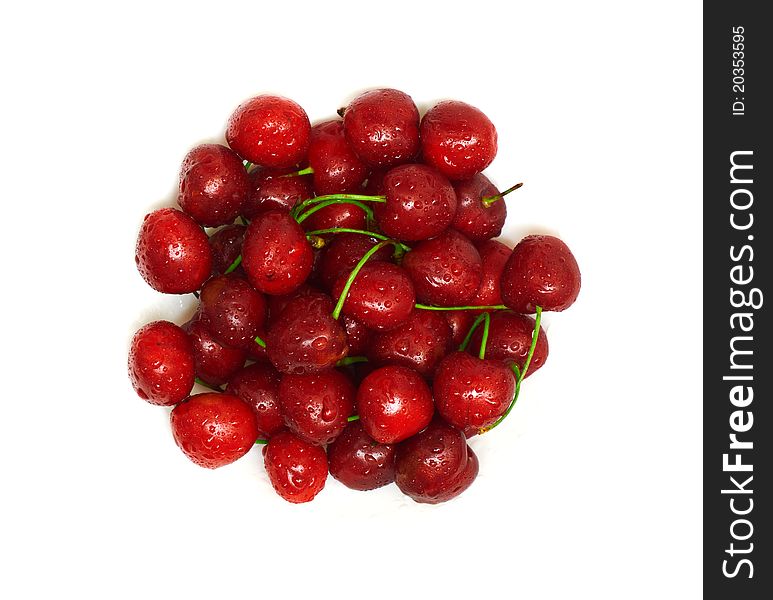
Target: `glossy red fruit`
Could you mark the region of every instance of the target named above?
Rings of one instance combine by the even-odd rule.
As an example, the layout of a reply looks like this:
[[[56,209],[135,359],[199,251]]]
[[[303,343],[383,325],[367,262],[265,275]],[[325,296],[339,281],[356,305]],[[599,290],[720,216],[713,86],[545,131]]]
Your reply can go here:
[[[301,296],[307,296],[313,294],[319,294],[323,293],[321,289],[309,283],[304,283],[291,293],[282,295],[268,296],[267,298],[269,314],[269,323],[274,321],[281,313],[290,301]]]
[[[290,432],[283,431],[273,436],[263,450],[264,464],[271,483],[277,493],[284,499],[292,503],[302,503],[311,501],[324,487],[328,471],[327,457],[323,448],[305,442]]]
[[[247,174],[241,159],[230,148],[217,144],[203,144],[192,149],[183,160],[180,173],[178,203],[183,210],[202,226],[213,227],[229,224],[237,217],[246,198],[248,189]]]
[[[407,321],[414,309],[416,299],[412,282],[405,270],[392,263],[377,261],[375,262],[366,262],[355,277],[346,297],[342,312],[354,318],[371,330],[386,331],[398,327]],[[350,273],[345,273],[340,275],[333,288],[333,298],[340,298]]]
[[[468,434],[475,434],[481,429],[493,424],[506,410],[514,396],[516,382],[512,370],[501,361],[488,358],[483,360],[464,352],[455,352],[446,356],[438,366],[433,382],[433,395],[438,413],[448,423]]]
[[[530,314],[536,312],[536,307],[540,306],[544,311],[562,311],[571,306],[578,296],[581,286],[581,274],[575,258],[565,243],[557,237],[546,235],[531,235],[522,239],[516,246],[507,262],[502,275],[501,286],[502,299],[508,307],[519,313]]]
[[[179,404],[172,410],[171,417],[172,433],[177,444],[186,455],[197,465],[212,469],[229,464],[246,454],[253,446],[259,434],[256,417],[252,409],[244,402],[235,396],[222,393],[206,393],[192,396]]]
[[[200,317],[218,341],[227,346],[249,350],[254,342],[254,339],[263,328],[266,318],[267,305],[263,295],[256,291],[245,279],[232,275],[221,275],[208,280],[202,288],[200,296]]]
[[[307,231],[314,231],[334,228],[367,229],[366,214],[359,206],[347,203],[333,203],[314,210],[315,211],[302,221],[303,228]],[[306,210],[310,210],[314,207],[310,207]]]
[[[351,489],[362,491],[372,490],[389,484],[395,480],[394,460],[395,446],[390,444],[379,444],[368,435],[359,421],[354,421],[348,425],[341,435],[328,447],[328,458],[330,474],[336,479]]]
[[[209,237],[209,241],[212,257],[212,276],[223,275],[227,269],[231,266],[241,253],[241,249],[246,228],[244,225],[234,224],[221,228]],[[234,272],[243,274],[243,271],[239,265]]]
[[[449,348],[457,348],[462,344],[476,316],[471,311],[442,311],[451,329],[451,339]]]
[[[282,376],[279,388],[279,399],[286,426],[301,439],[316,445],[327,445],[337,438],[348,424],[348,418],[354,414],[355,387],[343,373],[333,369],[322,372],[303,375],[286,374]]]
[[[335,235],[322,251],[317,268],[321,283],[331,291],[336,281],[341,275],[350,273],[359,261],[372,247],[378,243],[377,239],[365,235],[353,233],[340,233]],[[394,249],[390,246],[384,246],[369,258],[368,263],[379,261],[391,261]]]
[[[152,212],[145,217],[138,236],[136,248],[135,261],[142,277],[152,288],[160,292],[174,294],[190,293],[199,289],[211,272],[211,253],[207,237],[203,230],[191,217],[180,211],[170,208],[163,208]]]
[[[482,261],[479,253],[473,244],[464,236],[454,230],[448,230],[435,238],[421,242],[405,255],[402,265],[413,281],[419,302],[449,307],[468,305],[476,293],[481,282]]]
[[[515,362],[522,371],[532,342],[535,320],[531,317],[510,311],[498,311],[492,313],[485,355],[487,359],[499,360],[507,364]],[[549,353],[548,340],[544,329],[540,327],[534,353],[526,377],[531,375],[544,365]],[[467,350],[477,356],[482,338],[482,325],[476,329]]]
[[[273,210],[262,214],[252,221],[245,234],[242,250],[242,265],[250,282],[257,290],[267,294],[278,295],[290,293],[303,284],[311,272],[313,261],[313,251],[306,238],[303,230],[288,213]]]
[[[424,377],[431,378],[438,364],[450,349],[451,331],[443,312],[416,309],[404,324],[393,330],[372,334],[369,350],[365,353],[373,363],[378,365],[397,364],[412,368]]]
[[[496,240],[485,240],[475,245],[481,257],[482,268],[481,273],[481,281],[475,295],[470,302],[471,305],[480,306],[497,306],[502,305],[502,301],[500,284],[502,273],[512,251],[508,246]]]
[[[347,338],[347,343],[349,348],[348,355],[353,356],[357,356],[365,354],[370,344],[370,332],[362,323],[351,317],[344,315],[340,318],[343,322]]]
[[[255,411],[260,438],[267,439],[284,428],[284,420],[281,413],[279,402],[279,389],[280,375],[271,365],[263,363],[254,363],[243,368],[231,377],[228,383],[226,391],[230,394],[237,396],[249,405]]]
[[[483,199],[499,195],[499,191],[484,174],[478,173],[467,179],[453,184],[458,203],[457,211],[451,226],[468,237],[473,243],[500,236],[507,214],[506,201],[502,198],[488,205],[484,204]]]
[[[297,374],[317,373],[335,366],[336,362],[345,356],[348,349],[345,332],[341,324],[332,318],[333,302],[327,295],[317,293],[298,297],[290,301],[278,317],[270,323],[266,336],[267,354],[273,365],[282,373]]]
[[[229,118],[226,133],[226,139],[230,147],[240,156],[248,161],[261,166],[275,168],[284,168],[296,165],[304,159],[308,150],[311,126],[307,115],[301,106],[289,99],[279,96],[261,95],[252,98],[241,104]]]
[[[458,101],[443,101],[431,108],[424,116],[421,122],[421,141],[422,155],[424,162],[435,167],[451,180],[462,180],[470,178],[490,165],[497,153],[497,132],[491,121],[478,109],[468,104]]]
[[[308,155],[309,166],[314,169],[313,178],[314,191],[318,196],[331,194],[350,193],[357,193],[361,188],[368,174],[368,168],[357,156],[347,142],[344,133],[343,120],[330,120],[318,124],[312,127]]]
[[[408,162],[415,157],[419,149],[419,112],[410,96],[396,89],[377,89],[363,93],[352,101],[345,110],[343,123],[346,139],[359,158],[371,167],[384,168]]]
[[[383,181],[383,189],[386,199],[386,203],[376,203],[374,209],[376,220],[383,233],[390,237],[408,241],[424,240],[439,235],[452,223],[457,209],[457,201],[455,193],[449,181],[433,167],[417,164],[409,164],[394,168],[385,175]]]
[[[169,406],[178,403],[189,395],[194,383],[194,356],[191,342],[183,330],[174,324],[166,321],[157,321],[148,324],[139,329],[133,337],[130,348],[128,362],[129,375],[133,386],[138,395],[151,404]]]
[[[272,210],[280,210],[288,212],[301,202],[312,197],[313,193],[311,178],[307,176],[286,175],[299,170],[294,168],[278,169],[256,168],[248,174],[248,193],[242,208],[242,214],[247,220],[252,220],[262,213]]]
[[[382,443],[395,443],[406,439],[425,428],[431,420],[434,412],[434,405],[429,387],[417,372],[404,366],[390,365],[375,370],[365,377],[358,388],[356,400],[360,420],[366,432],[376,441]]]
[[[395,481],[400,490],[417,502],[433,504],[449,500],[464,491],[470,484],[477,474],[477,459],[467,445],[465,436],[461,431],[441,421],[436,418],[425,430],[405,441],[397,446],[395,458]],[[470,460],[474,461],[472,465],[468,465]]]
[[[195,371],[196,377],[211,385],[219,386],[225,383],[238,371],[243,367],[248,353],[244,350],[225,346],[218,342],[205,324],[200,321],[197,314],[193,319],[184,324],[181,328],[188,334],[193,347]]]

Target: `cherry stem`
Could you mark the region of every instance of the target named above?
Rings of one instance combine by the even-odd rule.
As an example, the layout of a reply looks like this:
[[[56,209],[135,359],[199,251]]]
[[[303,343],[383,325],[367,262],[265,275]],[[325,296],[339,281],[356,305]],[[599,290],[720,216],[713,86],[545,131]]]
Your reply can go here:
[[[459,347],[459,351],[465,351],[475,331],[480,324],[485,318],[488,313],[483,313],[478,316],[473,322],[469,330],[462,343]]]
[[[280,176],[284,178],[290,177],[301,176],[315,173],[313,167],[308,167],[303,169]]]
[[[194,297],[198,299],[200,296],[199,292],[198,291],[194,291],[191,293],[195,296]]]
[[[385,196],[379,196],[355,194],[330,194],[307,199],[296,206],[293,211],[296,216],[305,208],[310,205],[325,202],[329,200],[352,200],[362,202],[374,202],[383,203],[386,201]]]
[[[487,312],[483,314],[483,331],[479,351],[479,359],[484,361],[487,343],[488,339],[490,324],[490,313]]]
[[[256,445],[263,445],[268,444],[268,440],[259,438],[255,442]]]
[[[368,358],[364,356],[352,356],[350,357],[346,357],[340,360],[336,364],[336,366],[346,366],[357,363],[363,363],[368,362]]]
[[[296,221],[300,224],[313,214],[318,211],[328,206],[335,204],[349,204],[357,206],[365,212],[368,223],[374,219],[374,215],[372,209],[360,201],[358,200],[346,199],[342,199],[329,199],[314,205],[307,211],[298,217],[298,212],[296,212]]]
[[[487,311],[504,310],[508,309],[508,307],[504,305],[494,305],[472,306],[442,307],[422,304],[417,303],[414,308],[425,310],[445,311],[468,310],[483,310]]]
[[[497,195],[482,197],[481,201],[484,207],[488,208],[495,202],[501,199],[505,196],[518,189],[523,186],[523,183],[518,183]]]
[[[249,221],[243,216],[241,216],[239,217],[241,222],[244,226],[248,226],[249,225]]]
[[[235,270],[241,264],[242,260],[242,256],[240,253],[234,261],[224,272],[224,274],[229,274]]]
[[[535,323],[532,340],[523,369],[518,369],[517,364],[512,364],[512,368],[516,376],[516,385],[513,399],[508,407],[501,417],[496,422],[489,426],[480,430],[479,433],[483,434],[497,426],[510,414],[519,396],[521,384],[527,373],[537,344],[540,328],[542,308],[538,306],[536,308]]]
[[[356,421],[360,419],[359,415],[353,415],[349,417],[348,417],[347,421],[350,422]]]
[[[348,233],[352,233],[366,235],[373,238],[385,241],[391,239],[384,235],[376,232],[350,228],[329,228],[325,229],[315,230],[307,232],[306,237],[327,234]],[[411,250],[411,248],[405,244],[399,243],[400,246],[404,253]]]
[[[264,348],[266,348],[266,344],[264,340],[261,337],[257,336],[254,339],[255,343]]]
[[[195,378],[195,383],[212,390],[217,392],[221,392],[224,390],[220,387],[211,385],[207,383],[199,378]]]
[[[255,166],[254,164],[249,161],[244,161],[244,166],[247,173],[250,173],[251,171]]]

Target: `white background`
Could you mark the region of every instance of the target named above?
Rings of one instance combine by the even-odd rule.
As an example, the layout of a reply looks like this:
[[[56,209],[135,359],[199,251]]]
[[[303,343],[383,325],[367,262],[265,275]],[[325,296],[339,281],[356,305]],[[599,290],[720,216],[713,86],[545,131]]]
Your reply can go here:
[[[619,1],[478,2],[340,2],[28,3],[25,9],[2,8],[2,177],[0,184],[6,224],[2,241],[3,373],[0,597],[15,598],[464,597],[543,599],[699,598],[701,569],[701,3],[653,1],[639,7]],[[192,298],[163,297],[145,286],[132,264],[136,232],[145,212],[173,202],[179,162],[191,145],[222,139],[226,118],[239,102],[255,93],[274,92],[294,98],[317,120],[327,117],[361,90],[376,86],[403,88],[425,109],[437,99],[457,98],[482,108],[498,127],[501,151],[487,174],[503,188],[521,179],[526,185],[509,199],[508,241],[530,232],[554,232],[571,246],[583,271],[583,291],[574,308],[549,317],[550,359],[527,383],[512,417],[496,431],[471,442],[481,461],[480,477],[466,493],[444,506],[420,506],[401,496],[395,487],[355,494],[332,480],[313,503],[294,507],[270,490],[258,449],[231,466],[212,472],[193,466],[174,445],[169,432],[168,410],[147,405],[133,394],[126,373],[126,352],[133,330],[153,319],[185,320]]]

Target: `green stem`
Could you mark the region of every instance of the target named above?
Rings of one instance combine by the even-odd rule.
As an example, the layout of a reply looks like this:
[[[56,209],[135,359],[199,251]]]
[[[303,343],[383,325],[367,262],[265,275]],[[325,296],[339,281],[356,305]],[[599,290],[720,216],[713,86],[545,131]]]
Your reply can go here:
[[[374,219],[374,214],[371,208],[367,206],[358,200],[346,199],[330,199],[314,205],[309,210],[302,214],[295,217],[297,222],[300,224],[313,214],[318,211],[328,206],[335,204],[350,204],[360,207],[365,212],[368,223]],[[298,215],[300,211],[296,211],[296,215]]]
[[[488,313],[482,313],[474,320],[467,334],[462,343],[459,347],[459,351],[465,351],[470,342],[475,331],[479,325],[485,318]]]
[[[368,362],[368,358],[364,356],[349,356],[351,357],[346,357],[340,360],[336,364],[336,366],[346,366],[357,363],[363,363]]]
[[[353,415],[349,417],[348,417],[347,421],[350,422],[352,422],[360,419],[359,415]]]
[[[488,208],[494,203],[501,199],[505,196],[518,189],[523,186],[523,183],[519,183],[496,195],[483,197],[481,201],[484,207]]]
[[[312,174],[314,173],[314,169],[312,167],[308,167],[304,169],[282,175],[282,177],[288,177],[301,176],[305,175]]]
[[[366,235],[373,238],[381,240],[389,240],[390,238],[380,233],[364,230],[348,228],[330,228],[326,229],[315,230],[307,232],[306,237],[326,234],[351,233]],[[407,252],[411,250],[409,246],[398,242],[403,252]]]
[[[470,306],[447,307],[443,307],[421,304],[415,304],[415,308],[424,310],[445,311],[468,310],[482,310],[486,311],[505,310],[509,307],[502,305]]]
[[[337,320],[339,319],[342,309],[351,287],[357,275],[366,262],[377,252],[382,248],[390,244],[394,245],[396,249],[399,248],[399,242],[389,239],[378,243],[365,253],[351,272],[342,291],[332,314],[333,318]]]
[[[268,444],[268,440],[258,438],[255,442],[256,445],[263,445]]]
[[[243,216],[240,216],[239,218],[241,222],[244,226],[248,226],[249,225],[249,221]]]
[[[490,313],[487,312],[483,314],[484,327],[479,350],[479,359],[484,361],[488,337],[489,336],[490,320]]]
[[[244,166],[247,173],[250,173],[252,169],[253,169],[255,165],[252,163],[248,161],[244,161]]]
[[[214,391],[221,392],[223,391],[222,388],[215,386],[209,384],[199,378],[195,378],[195,383],[212,390]]]
[[[307,199],[302,202],[293,209],[294,214],[297,216],[304,209],[308,206],[332,200],[351,200],[361,202],[370,202],[385,203],[385,196],[381,196],[354,194],[330,194]]]
[[[264,340],[261,337],[257,336],[254,339],[255,343],[264,348],[266,348],[266,344]]]
[[[241,264],[242,260],[242,255],[240,254],[234,261],[224,272],[224,274],[229,274],[235,270]]]

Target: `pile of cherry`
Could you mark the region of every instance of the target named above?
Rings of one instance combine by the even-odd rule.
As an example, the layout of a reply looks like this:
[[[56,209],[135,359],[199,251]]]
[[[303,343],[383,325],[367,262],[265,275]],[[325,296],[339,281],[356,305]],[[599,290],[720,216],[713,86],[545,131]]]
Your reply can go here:
[[[305,111],[290,99],[262,94],[241,104],[227,121],[227,146],[206,143],[190,150],[181,167],[178,202],[181,209],[163,208],[146,215],[137,240],[136,261],[140,274],[153,289],[167,294],[194,294],[200,299],[196,314],[182,326],[160,320],[144,326],[132,338],[128,371],[137,394],[154,405],[172,406],[171,426],[175,442],[194,463],[213,469],[244,456],[255,443],[262,444],[265,467],[275,491],[289,502],[310,502],[323,489],[328,473],[350,488],[367,491],[393,482],[415,502],[440,503],[461,494],[478,475],[478,460],[466,439],[496,427],[514,407],[524,378],[545,364],[549,345],[540,323],[542,311],[563,311],[575,301],[580,289],[580,272],[571,251],[559,238],[542,235],[528,235],[512,249],[498,241],[507,212],[504,196],[520,185],[501,192],[481,173],[497,155],[497,133],[491,121],[478,109],[459,101],[441,101],[421,117],[411,97],[392,88],[363,93],[338,113],[343,117],[312,126]],[[213,391],[191,396],[195,381]]]

